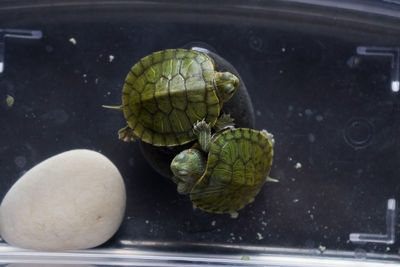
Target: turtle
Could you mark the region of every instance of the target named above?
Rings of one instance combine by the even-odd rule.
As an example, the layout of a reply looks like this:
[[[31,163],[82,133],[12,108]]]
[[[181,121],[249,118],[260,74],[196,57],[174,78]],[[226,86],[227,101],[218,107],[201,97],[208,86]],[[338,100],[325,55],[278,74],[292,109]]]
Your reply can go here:
[[[192,129],[195,122],[203,119],[212,126],[216,124],[224,102],[229,100],[235,93],[239,85],[239,80],[233,73],[216,71],[213,59],[206,54],[198,51],[183,49],[168,49],[153,53],[140,59],[130,70],[126,77],[122,92],[122,106],[102,106],[104,107],[122,110],[128,125],[118,131],[119,139],[129,142],[139,140],[155,146],[176,146],[188,143],[196,139]]]
[[[184,150],[175,156],[170,165],[173,175],[173,180],[177,185],[177,191],[181,194],[190,194],[190,199],[195,206],[207,212],[236,214],[241,209],[253,201],[266,181],[278,181],[268,177],[272,165],[274,140],[272,135],[265,130],[260,131],[248,128],[240,128],[228,127],[210,136],[210,125],[203,120],[194,125],[194,132],[198,136],[199,148],[194,147]]]

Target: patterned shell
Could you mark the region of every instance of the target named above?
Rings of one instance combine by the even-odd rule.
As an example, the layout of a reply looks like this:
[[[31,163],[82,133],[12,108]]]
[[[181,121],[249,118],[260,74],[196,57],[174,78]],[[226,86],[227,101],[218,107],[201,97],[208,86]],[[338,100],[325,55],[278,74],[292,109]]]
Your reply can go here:
[[[238,211],[251,202],[252,202],[261,189],[271,169],[273,154],[273,149],[272,145],[266,136],[255,130],[246,128],[235,128],[237,129],[227,130],[217,136],[211,145],[208,157],[206,171],[193,188],[190,197],[195,206],[208,212],[219,213],[232,213]]]
[[[213,126],[218,118],[222,105],[217,95],[215,84],[215,72],[213,59],[204,54],[196,51],[181,49],[171,49],[153,53],[143,58],[132,67],[126,78],[122,94],[122,100],[124,115],[129,126],[142,141],[158,146],[171,146],[185,144],[197,138],[193,133],[193,125],[196,121],[204,119]]]

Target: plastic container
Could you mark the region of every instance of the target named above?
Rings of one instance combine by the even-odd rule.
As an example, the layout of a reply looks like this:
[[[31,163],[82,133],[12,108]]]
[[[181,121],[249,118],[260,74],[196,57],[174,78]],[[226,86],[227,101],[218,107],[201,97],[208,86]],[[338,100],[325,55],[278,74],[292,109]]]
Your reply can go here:
[[[396,202],[400,193],[400,113],[399,98],[400,2],[396,0],[376,1],[302,1],[289,0],[285,1],[24,1],[3,1],[0,5],[0,123],[0,196],[4,196],[10,187],[25,171],[54,154],[75,148],[88,148],[102,152],[117,165],[125,179],[128,195],[126,218],[117,234],[99,249],[60,253],[25,251],[2,244],[0,248],[0,263],[67,264],[134,266],[325,266],[396,266],[400,264]],[[253,203],[241,211],[237,219],[194,210],[188,198],[178,195],[172,182],[158,175],[144,159],[137,143],[124,143],[116,140],[116,131],[124,125],[123,115],[102,109],[101,105],[119,103],[121,90],[127,70],[141,57],[157,50],[181,47],[194,42],[207,46],[226,59],[238,70],[247,87],[255,109],[256,129],[267,128],[276,139],[274,162],[271,174],[279,183],[266,185]],[[7,95],[13,98],[12,106],[6,101]]]

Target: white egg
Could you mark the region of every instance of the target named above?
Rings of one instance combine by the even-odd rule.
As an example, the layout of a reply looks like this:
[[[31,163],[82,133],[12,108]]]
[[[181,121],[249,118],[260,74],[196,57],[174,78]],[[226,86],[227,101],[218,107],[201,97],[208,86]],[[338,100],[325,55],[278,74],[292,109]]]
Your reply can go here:
[[[112,162],[100,153],[88,150],[80,149],[65,152],[54,156],[36,165],[22,176],[7,193],[0,206],[0,234],[7,243],[18,247],[37,250],[56,251],[82,249],[98,246],[111,238],[118,229],[123,219],[126,203],[126,194],[124,182],[118,170]]]

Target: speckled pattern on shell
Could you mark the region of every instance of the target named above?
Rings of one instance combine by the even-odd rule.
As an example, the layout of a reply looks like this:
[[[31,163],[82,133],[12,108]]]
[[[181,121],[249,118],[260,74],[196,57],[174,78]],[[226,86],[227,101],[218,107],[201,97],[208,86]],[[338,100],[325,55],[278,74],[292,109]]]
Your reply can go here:
[[[207,163],[206,171],[193,188],[190,197],[195,206],[206,211],[216,213],[232,213],[241,209],[254,200],[265,182],[271,168],[273,155],[273,147],[267,137],[256,130],[245,128],[238,128],[225,131],[216,137],[210,147]]]
[[[215,72],[213,59],[204,54],[193,50],[177,49],[170,49],[153,53],[143,58],[132,67],[126,78],[122,94],[123,111],[128,124],[142,141],[158,146],[171,146],[184,144],[196,139],[192,131],[193,125],[196,121],[204,119],[213,126],[218,118],[222,105],[215,89]]]

